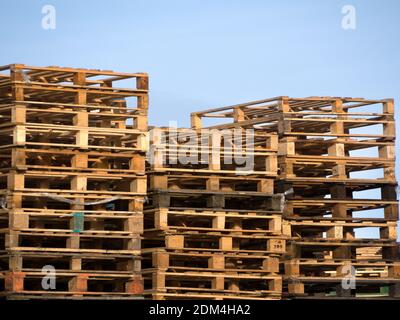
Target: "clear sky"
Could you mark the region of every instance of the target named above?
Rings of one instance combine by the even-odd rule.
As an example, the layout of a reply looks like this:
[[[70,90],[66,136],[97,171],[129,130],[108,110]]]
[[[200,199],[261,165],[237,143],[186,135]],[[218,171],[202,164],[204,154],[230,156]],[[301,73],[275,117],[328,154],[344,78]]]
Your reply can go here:
[[[150,76],[150,125],[167,125],[169,120],[177,120],[179,126],[189,126],[189,113],[193,111],[281,95],[297,97],[321,95],[373,98],[394,98],[399,104],[400,86],[400,1],[392,0],[320,0],[285,0],[281,1],[243,0],[168,0],[114,1],[90,0],[1,0],[0,5],[1,14],[0,25],[0,64],[19,63],[44,66],[51,65],[105,69],[128,72],[148,72]],[[356,11],[356,28],[348,30],[342,29],[342,8],[346,5],[353,5]],[[53,5],[56,10],[56,30],[42,29],[43,5]]]

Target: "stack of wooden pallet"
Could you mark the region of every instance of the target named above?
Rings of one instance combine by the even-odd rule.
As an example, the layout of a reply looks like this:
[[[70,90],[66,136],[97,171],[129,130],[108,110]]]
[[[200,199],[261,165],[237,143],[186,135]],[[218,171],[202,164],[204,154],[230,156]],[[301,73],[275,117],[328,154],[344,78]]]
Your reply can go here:
[[[22,65],[9,65],[0,68],[0,139],[1,157],[0,262],[2,294],[10,298],[134,298],[143,292],[140,262],[143,204],[146,194],[145,157],[147,133],[148,79],[146,73],[130,74],[107,71],[53,67],[33,67]]]
[[[260,134],[248,139],[245,131],[240,130],[235,139],[221,136],[221,132],[167,128],[159,128],[152,131],[148,177],[150,184],[149,202],[144,213],[143,271],[145,283],[145,295],[150,296],[154,299],[277,299],[281,298],[282,278],[279,274],[279,257],[285,252],[285,242],[281,229],[282,196],[273,194],[273,183],[277,173],[277,135]],[[238,156],[255,158],[256,166],[250,170],[236,163]]]
[[[384,286],[389,286],[388,295],[392,297],[400,297],[400,268],[396,229],[398,217],[397,185],[394,172],[395,130],[393,100],[371,100],[329,97],[313,97],[301,99],[284,97],[279,97],[232,106],[192,113],[192,127],[201,128],[207,118],[223,118],[225,122],[208,127],[217,129],[236,128],[253,129],[257,132],[274,133],[279,134],[279,166],[280,174],[275,186],[277,192],[285,192],[288,196],[284,212],[283,232],[292,238],[287,247],[287,257],[284,262],[286,294],[296,297],[357,297],[366,293],[379,293]],[[365,248],[375,248],[373,258],[360,254]],[[369,230],[363,234],[362,229]]]
[[[285,297],[314,298],[368,297],[372,295],[400,298],[400,265],[397,235],[398,206],[395,173],[395,132],[393,100],[371,100],[330,97],[291,98],[280,97],[192,113],[192,129],[152,128],[149,140],[147,124],[148,94],[148,76],[142,73],[132,74],[96,70],[16,65],[0,67],[0,293],[7,298],[136,298],[143,295],[155,299],[280,299],[283,291]],[[212,125],[205,124],[206,118],[215,118]],[[150,140],[150,148],[145,166],[145,154]]]

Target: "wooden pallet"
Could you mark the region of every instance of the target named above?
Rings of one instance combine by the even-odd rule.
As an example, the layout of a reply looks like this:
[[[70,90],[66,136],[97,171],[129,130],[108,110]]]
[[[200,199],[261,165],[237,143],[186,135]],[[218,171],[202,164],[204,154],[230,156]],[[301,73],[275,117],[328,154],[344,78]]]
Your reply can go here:
[[[24,251],[22,250],[6,252],[0,255],[0,262],[1,270],[6,270],[22,272],[35,271],[41,271],[44,266],[49,265],[53,266],[57,271],[66,273],[72,271],[78,273],[95,273],[107,275],[108,274],[119,273],[123,274],[132,273],[140,273],[141,269],[141,257],[130,253],[110,253],[104,254],[100,253],[70,252],[60,252],[34,251],[28,250]]]
[[[375,179],[383,179],[387,181],[395,182],[394,172],[395,172],[394,160],[371,159],[349,158],[344,157],[330,158],[329,159],[316,156],[306,156],[308,157],[294,155],[294,156],[280,157],[281,179],[294,178],[306,180],[307,179],[319,179],[332,180],[336,181],[340,179],[345,180],[351,180],[351,173],[357,173],[370,170],[382,169],[383,171],[382,176]],[[362,180],[362,178],[358,178],[358,180]]]
[[[150,190],[180,190],[184,191],[188,190],[211,191],[232,192],[249,191],[260,192],[269,194],[273,194],[274,180],[263,178],[257,175],[249,176],[229,176],[214,174],[207,175],[195,174],[153,174],[153,172],[149,172]]]
[[[158,269],[148,269],[143,272],[145,287],[144,294],[153,296],[156,299],[162,299],[169,294],[176,294],[180,295],[187,293],[192,299],[202,293],[217,299],[233,298],[235,296],[248,299],[256,298],[273,299],[279,298],[281,294],[282,282],[282,277],[277,275],[242,274],[238,272],[229,273],[202,272],[187,271],[185,272],[170,272]]]
[[[223,252],[216,254],[214,252],[200,251],[194,251],[186,249],[182,250],[149,248],[151,249],[143,249],[143,265],[144,269],[158,268],[159,269],[166,269],[179,272],[184,271],[199,271],[222,272],[233,272],[238,271],[250,273],[273,273],[278,274],[279,270],[279,255],[263,253],[256,254],[232,252]]]
[[[309,157],[314,156],[322,157],[327,159],[336,157],[340,157],[337,153],[337,145],[339,144],[343,151],[341,157],[367,159],[380,158],[379,152],[381,152],[382,158],[386,157],[383,156],[385,151],[393,151],[395,143],[394,139],[382,138],[371,138],[367,136],[362,136],[358,134],[350,135],[349,133],[349,137],[329,137],[312,135],[308,137],[301,136],[286,136],[279,139],[279,155],[286,155],[295,154],[299,156]],[[362,155],[354,156],[355,151],[371,151],[368,153],[363,153]],[[386,158],[393,158],[393,154],[387,153]]]
[[[178,250],[188,249],[215,252],[226,252],[224,251],[243,253],[241,252],[257,253],[264,252],[274,254],[283,254],[285,251],[285,237],[281,236],[267,236],[253,235],[249,236],[238,234],[231,234],[225,235],[211,232],[207,233],[195,233],[191,232],[185,233],[169,232],[144,232],[144,248],[162,248]]]
[[[148,75],[144,73],[117,73],[112,71],[55,67],[36,67],[17,64],[0,67],[1,76],[0,77],[0,103],[7,103],[27,100],[48,102],[86,104],[101,104],[127,97],[137,97],[137,103],[134,107],[147,110],[148,106]]]
[[[147,110],[142,108],[141,109],[129,108],[125,100],[121,98],[109,104],[104,103],[90,104],[61,103],[41,101],[20,101],[8,104],[0,104],[0,113],[1,117],[0,126],[18,125],[25,124],[36,124],[70,126],[75,126],[84,120],[87,124],[87,127],[96,128],[103,127],[101,128],[120,129],[127,128],[147,131]]]
[[[158,190],[148,191],[149,199],[147,208],[156,208],[165,207],[173,209],[176,208],[186,208],[203,210],[216,209],[252,210],[275,211],[281,212],[283,208],[283,194],[272,194],[261,192],[247,192],[218,191],[196,190],[191,190],[187,189],[183,190],[169,189],[170,190],[156,189]]]
[[[361,238],[345,239],[335,239],[319,238],[314,235],[307,237],[307,235],[293,241],[288,241],[287,246],[287,260],[289,256],[293,259],[338,259],[353,260],[358,259],[362,262],[364,258],[360,256],[360,250],[375,248],[375,250],[380,252],[380,258],[372,261],[390,261],[394,262],[399,261],[399,246],[396,240],[382,239],[365,239]]]
[[[0,163],[0,171],[6,173],[12,170],[20,172],[26,171],[35,172],[61,172],[65,173],[72,172],[104,174],[120,174],[145,175],[145,158],[142,154],[117,151],[112,152],[102,151],[89,151],[83,152],[79,150],[56,149],[52,148],[48,149],[26,148],[13,148],[2,149],[2,155]]]
[[[46,171],[31,171],[19,172],[11,171],[0,176],[0,186],[5,186],[1,189],[6,189],[10,191],[34,191],[55,193],[56,192],[80,191],[86,190],[90,192],[98,190],[100,185],[105,192],[105,190],[117,193],[127,193],[131,192],[135,194],[146,194],[146,177],[142,175],[139,176],[126,174],[114,174],[94,173],[72,172]]]
[[[299,259],[292,259],[284,262],[285,274],[287,277],[308,276],[315,277],[313,276],[326,277],[343,277],[349,274],[349,266],[354,267],[354,275],[357,282],[357,277],[375,279],[377,278],[385,280],[387,278],[393,278],[400,279],[400,262],[382,259],[379,261],[372,261],[356,259],[322,259],[303,258]]]
[[[325,298],[330,299],[340,298],[353,299],[367,299],[376,295],[380,296],[383,298],[400,299],[400,279],[396,278],[381,278],[357,277],[355,283],[355,289],[343,289],[342,284],[342,278],[328,277],[305,277],[297,276],[295,277],[285,278],[285,287],[286,297],[295,298],[312,298],[321,299]],[[387,288],[389,289],[386,295],[382,295],[381,292],[382,288]]]
[[[6,217],[10,219],[19,220],[20,224],[14,224],[14,221],[9,221],[11,226],[14,228],[19,228],[23,225],[27,227],[34,228],[43,224],[49,229],[67,229],[71,227],[70,222],[75,218],[74,215],[77,211],[72,209],[46,208],[48,209],[38,208],[17,208],[9,210],[3,210],[2,215],[3,217],[7,213]],[[133,211],[125,210],[123,211],[113,210],[109,205],[107,209],[100,210],[100,204],[98,210],[87,210],[83,209],[79,211],[85,223],[101,226],[110,230],[120,230],[124,229],[124,225],[134,224],[140,234],[143,228],[142,224],[142,213],[139,211]]]
[[[201,174],[240,175],[251,175],[277,176],[277,152],[278,150],[277,135],[265,134],[260,134],[243,131],[239,131],[239,136],[235,136],[230,130],[226,133],[218,131],[214,132],[205,130],[195,131],[188,129],[160,128],[154,128],[151,133],[150,140],[149,167],[149,172],[191,173],[195,172]]]
[[[339,124],[345,124],[341,127],[346,130],[379,124],[383,124],[390,134],[369,135],[373,137],[386,138],[394,138],[394,112],[393,99],[369,100],[358,98],[322,97],[294,98],[282,96],[274,98],[255,101],[225,107],[209,109],[191,113],[191,122],[192,128],[198,128],[218,129],[238,127],[239,128],[257,128],[266,132],[277,132],[281,135],[291,134],[296,136],[303,135],[322,134],[326,136],[347,135],[336,130]],[[201,122],[208,118],[222,118],[225,124],[207,125]],[[371,112],[372,109],[378,109]]]
[[[44,274],[41,272],[28,271],[30,272],[7,272],[3,273],[5,281],[5,291],[0,293],[0,295],[10,299],[19,299],[36,297],[42,299],[61,298],[59,297],[70,298],[76,298],[95,297],[99,299],[110,297],[125,297],[140,296],[143,291],[143,280],[140,275],[124,274],[117,273],[105,275],[94,273],[56,272],[56,289],[46,289],[42,288],[42,281]]]
[[[368,199],[356,199],[348,198],[350,199],[342,198],[337,199],[327,198],[302,198],[296,199],[288,199],[287,204],[286,217],[291,217],[295,215],[300,216],[313,217],[318,218],[327,215],[337,213],[333,216],[336,218],[349,218],[352,216],[345,213],[350,212],[356,212],[361,213],[365,211],[383,209],[388,213],[385,217],[388,221],[392,220],[396,220],[395,210],[398,205],[398,202],[394,200]],[[389,211],[393,211],[392,217],[389,215]]]
[[[21,251],[44,252],[64,252],[87,253],[105,253],[103,254],[114,253],[118,254],[128,253],[134,255],[140,255],[141,237],[130,232],[104,231],[91,230],[76,232],[70,230],[54,231],[49,231],[46,229],[39,229],[36,231],[7,231],[5,235],[5,249],[11,251]]]
[[[393,199],[396,190],[397,184],[395,181],[386,179],[376,179],[372,178],[368,179],[360,179],[356,178],[352,179],[344,178],[332,178],[328,179],[322,178],[300,178],[292,177],[276,181],[276,185],[279,192],[293,188],[295,197],[297,192],[298,193],[297,197],[312,198],[313,194],[316,196],[322,196],[329,195],[333,198],[335,192],[340,194],[335,198],[343,198],[352,199],[346,193],[350,192],[374,189],[383,189],[382,199]]]
[[[361,219],[354,218],[353,220],[342,220],[333,218],[331,219],[317,219],[303,218],[305,219],[288,220],[288,222],[285,226],[285,232],[287,232],[289,236],[301,238],[303,234],[309,237],[313,235],[317,238],[321,237],[321,233],[323,235],[328,239],[354,239],[355,235],[355,231],[364,228],[370,228],[368,229],[378,231],[381,239],[397,240],[397,221],[392,221],[390,222],[384,219],[378,219],[381,221],[371,220],[367,218]]]
[[[189,231],[196,232],[209,232],[225,234],[232,233],[251,235],[280,235],[282,232],[280,212],[275,212],[275,215],[271,213],[259,211],[251,212],[243,210],[237,211],[219,210],[209,210],[183,209],[159,208],[144,211],[144,229],[148,232],[159,230],[167,230],[179,232],[185,232]]]
[[[30,148],[51,148],[74,149],[101,151],[120,151],[143,152],[147,151],[147,133],[136,129],[124,129],[92,128],[84,126],[77,126],[49,125],[43,124],[23,124],[19,125],[0,128],[0,141],[2,148],[19,147],[24,146]]]

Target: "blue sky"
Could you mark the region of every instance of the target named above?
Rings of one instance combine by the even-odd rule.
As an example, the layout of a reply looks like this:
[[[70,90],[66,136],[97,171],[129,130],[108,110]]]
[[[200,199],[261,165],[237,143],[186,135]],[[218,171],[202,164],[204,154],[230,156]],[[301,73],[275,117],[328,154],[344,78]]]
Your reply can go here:
[[[153,0],[131,1],[71,0],[65,1],[49,0],[43,1],[1,0],[0,36],[1,40],[0,64],[21,63],[46,66],[51,65],[106,69],[129,72],[148,72],[150,76],[150,123],[154,125],[167,125],[169,120],[177,120],[179,126],[188,126],[191,111],[282,95],[297,97],[321,95],[375,98],[394,98],[399,104],[400,84],[400,36],[400,1],[335,0],[321,1],[304,0],[262,1],[215,0],[169,1]],[[56,30],[45,30],[41,27],[42,7],[48,3],[56,7]],[[344,5],[353,5],[356,10],[356,30],[344,30],[341,26],[342,15],[341,10]]]

